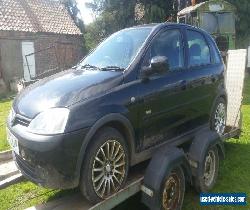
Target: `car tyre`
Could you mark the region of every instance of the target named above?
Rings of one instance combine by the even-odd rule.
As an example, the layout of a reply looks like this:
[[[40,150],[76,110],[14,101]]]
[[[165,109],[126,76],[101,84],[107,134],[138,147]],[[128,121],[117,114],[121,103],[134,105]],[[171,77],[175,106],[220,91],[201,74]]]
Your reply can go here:
[[[224,134],[226,126],[227,108],[226,102],[224,98],[220,97],[216,102],[212,111],[210,118],[210,124],[211,130],[212,130],[216,131],[221,137]]]
[[[87,149],[87,152],[84,160],[82,169],[80,185],[80,189],[84,197],[92,203],[96,203],[107,198],[121,189],[124,185],[126,181],[128,173],[129,165],[129,154],[126,142],[120,132],[115,129],[111,127],[104,127],[96,133],[92,139],[91,143]]]
[[[185,191],[185,178],[184,173],[181,167],[177,167],[172,170],[171,171],[164,181],[163,184],[161,192],[161,209],[164,210],[180,210],[182,207]]]
[[[200,193],[201,192],[209,192],[214,186],[217,180],[219,167],[219,157],[218,150],[217,146],[211,146],[213,147],[209,147],[203,160],[201,163],[201,167],[199,168],[198,169],[198,177],[195,177],[195,178],[194,182],[196,191]]]

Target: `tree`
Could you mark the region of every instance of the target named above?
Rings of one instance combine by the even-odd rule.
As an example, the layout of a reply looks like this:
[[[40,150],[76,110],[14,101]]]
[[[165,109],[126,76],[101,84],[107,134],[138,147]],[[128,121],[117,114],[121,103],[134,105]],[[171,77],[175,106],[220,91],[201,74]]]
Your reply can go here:
[[[176,17],[177,12],[180,7],[187,6],[191,4],[191,0],[123,0],[94,0],[89,6],[95,14],[97,18],[95,22],[88,27],[86,36],[88,39],[89,47],[92,47],[96,45],[96,43],[103,39],[112,33],[123,28],[138,24],[148,23],[155,22],[162,22],[166,21],[170,17]],[[250,18],[249,14],[250,8],[250,0],[226,0],[236,6],[237,10],[236,27],[236,43],[238,48],[241,47],[246,48],[250,43]],[[199,3],[205,0],[196,0],[196,3]],[[96,39],[91,41],[91,37],[95,37]],[[171,20],[175,22],[175,19]]]
[[[82,19],[81,18],[80,11],[75,0],[60,0],[65,6],[75,23],[78,27],[83,34],[84,32],[84,23]]]
[[[101,13],[104,10],[105,0],[92,0],[94,1],[85,3],[85,6],[90,9],[91,9],[93,14],[95,18],[96,19]]]
[[[115,21],[114,26],[117,27],[116,30],[133,25],[134,25],[135,21],[135,16],[134,9],[135,11],[136,0],[92,0],[94,1],[90,3],[86,3],[86,6],[91,9],[94,14],[95,18],[99,17],[99,19],[103,16],[107,16],[111,15],[113,16],[112,21]]]
[[[246,48],[249,44],[250,46],[250,18],[249,14],[250,8],[250,1],[248,0],[229,0],[227,1],[234,5],[235,5],[237,9],[236,22],[236,44],[238,48]]]
[[[90,50],[97,46],[98,44],[99,43],[111,34],[115,32],[119,26],[115,25],[117,22],[115,19],[115,15],[114,15],[111,13],[105,12],[98,16],[94,22],[89,24],[85,27],[85,35],[84,33],[85,42],[87,50]]]
[[[139,1],[144,7],[145,12],[143,21],[144,23],[159,22],[163,22],[167,20],[175,13],[173,8],[174,0],[168,0],[170,1],[162,0],[154,0],[156,1],[148,0],[139,0]]]
[[[86,26],[86,30],[85,37],[87,49],[91,49],[96,46],[99,42],[111,34],[121,29],[135,25],[135,10],[136,0],[95,0],[92,2],[87,4],[86,6],[91,9],[95,17],[96,17],[94,22]]]
[[[112,33],[121,29],[139,24],[155,22],[162,22],[166,21],[168,17],[174,13],[173,6],[173,0],[165,1],[167,0],[103,0],[94,0],[90,3],[87,3],[86,6],[91,9],[94,14],[96,18],[94,22],[86,26],[86,30],[85,37],[87,49],[91,49],[96,46],[99,42]],[[138,19],[136,12],[140,14]]]

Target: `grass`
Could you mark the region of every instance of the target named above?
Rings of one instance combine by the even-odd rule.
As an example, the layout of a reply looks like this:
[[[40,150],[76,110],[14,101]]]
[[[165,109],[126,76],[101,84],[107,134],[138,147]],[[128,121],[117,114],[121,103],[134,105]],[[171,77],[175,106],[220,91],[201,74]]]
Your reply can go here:
[[[226,154],[226,158],[221,163],[218,180],[213,192],[245,192],[247,195],[247,206],[243,207],[235,206],[224,206],[202,207],[199,204],[199,196],[191,189],[186,193],[183,208],[183,210],[231,210],[246,209],[250,209],[250,152],[250,77],[249,74],[246,78],[245,83],[243,97],[244,95],[242,108],[241,110],[243,114],[243,122],[242,131],[241,135],[239,139],[231,139],[225,143]]]
[[[7,143],[6,132],[6,119],[8,115],[11,105],[11,99],[0,99],[0,151],[2,151],[6,150],[10,148],[8,142]]]
[[[245,82],[244,97],[242,109],[243,117],[243,131],[241,137],[238,139],[231,139],[225,143],[226,153],[226,159],[221,162],[218,181],[212,192],[245,192],[248,196],[248,205],[244,207],[235,206],[223,206],[201,207],[199,203],[199,195],[191,188],[187,188],[183,206],[183,210],[227,210],[250,209],[250,165],[249,167],[250,159],[250,83],[250,76],[248,76]],[[0,190],[0,209],[23,209],[30,206],[46,202],[75,192],[75,190],[51,190],[40,187],[28,181],[26,181],[10,186],[4,189]],[[119,210],[123,210],[131,208],[132,209],[145,210],[145,207],[139,203],[140,196],[139,193],[114,209]],[[8,111],[11,102],[9,101],[0,101],[0,108],[2,103],[6,105],[2,106]]]
[[[28,181],[24,181],[17,184],[12,185],[4,189],[0,190],[0,209],[2,210],[11,209],[24,209],[29,207],[35,205],[50,201],[51,200],[65,196],[66,194],[68,195],[75,192],[77,190],[52,190],[43,188],[36,185]]]

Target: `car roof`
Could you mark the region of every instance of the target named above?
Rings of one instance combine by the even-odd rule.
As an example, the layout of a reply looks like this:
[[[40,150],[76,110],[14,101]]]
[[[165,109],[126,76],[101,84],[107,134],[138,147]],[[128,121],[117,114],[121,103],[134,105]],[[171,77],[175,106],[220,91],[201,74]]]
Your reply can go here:
[[[167,26],[176,26],[178,28],[179,26],[179,28],[183,27],[189,29],[193,29],[197,30],[202,33],[206,36],[210,36],[206,31],[202,29],[195,26],[182,23],[166,22],[162,22],[164,23],[154,23],[138,25],[128,28],[125,28],[125,30],[128,29],[145,28],[152,28],[152,31],[157,31]]]
[[[164,22],[162,23],[153,23],[147,24],[137,25],[129,28],[161,28],[166,26],[170,26],[171,24],[171,26],[184,27],[193,28],[200,29],[196,27],[191,25],[180,23],[168,22]]]

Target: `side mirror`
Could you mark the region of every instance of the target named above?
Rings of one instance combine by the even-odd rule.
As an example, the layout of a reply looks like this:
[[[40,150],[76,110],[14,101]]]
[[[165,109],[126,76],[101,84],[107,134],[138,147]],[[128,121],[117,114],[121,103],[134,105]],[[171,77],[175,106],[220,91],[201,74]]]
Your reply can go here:
[[[142,69],[142,77],[145,78],[146,78],[151,75],[156,73],[161,74],[163,74],[169,71],[169,67],[168,58],[164,56],[156,56],[152,58],[150,62],[150,66]]]

